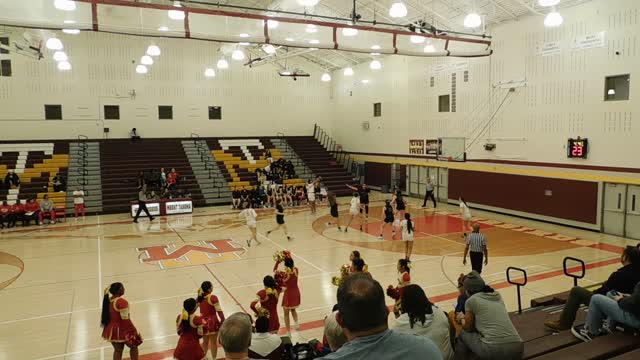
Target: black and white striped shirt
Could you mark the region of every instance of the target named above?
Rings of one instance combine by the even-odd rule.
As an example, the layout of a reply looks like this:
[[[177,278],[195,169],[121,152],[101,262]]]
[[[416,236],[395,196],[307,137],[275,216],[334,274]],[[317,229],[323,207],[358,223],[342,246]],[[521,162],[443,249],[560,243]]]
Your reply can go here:
[[[484,252],[484,250],[486,246],[486,239],[484,234],[474,232],[467,235],[467,237],[466,244],[470,246],[469,247],[471,252]]]

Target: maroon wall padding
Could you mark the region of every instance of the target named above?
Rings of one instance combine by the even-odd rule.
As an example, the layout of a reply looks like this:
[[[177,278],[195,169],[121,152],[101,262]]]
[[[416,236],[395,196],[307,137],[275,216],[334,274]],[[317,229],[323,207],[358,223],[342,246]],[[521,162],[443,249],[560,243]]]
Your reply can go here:
[[[369,185],[381,187],[384,185],[391,185],[391,164],[383,163],[369,162],[365,162],[365,183]]]
[[[407,170],[407,166],[405,165],[400,165],[400,172],[399,184],[400,190],[405,191],[406,191]]]
[[[598,187],[598,182],[593,182],[495,173],[449,169],[448,197],[453,200],[462,197],[468,202],[564,219],[593,224],[597,223]],[[552,192],[551,196],[544,195],[547,190]]]

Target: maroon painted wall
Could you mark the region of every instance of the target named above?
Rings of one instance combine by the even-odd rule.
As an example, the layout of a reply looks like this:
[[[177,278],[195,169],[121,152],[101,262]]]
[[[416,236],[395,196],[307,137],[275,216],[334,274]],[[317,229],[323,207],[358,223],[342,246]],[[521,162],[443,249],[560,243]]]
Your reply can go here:
[[[469,202],[507,209],[593,224],[597,224],[598,183],[594,182],[527,176],[462,170],[450,169],[449,174],[448,194],[450,199],[457,199],[462,196]],[[552,192],[551,196],[544,195],[547,190]]]
[[[365,183],[372,186],[381,187],[384,185],[391,185],[391,164],[371,162],[365,162]]]

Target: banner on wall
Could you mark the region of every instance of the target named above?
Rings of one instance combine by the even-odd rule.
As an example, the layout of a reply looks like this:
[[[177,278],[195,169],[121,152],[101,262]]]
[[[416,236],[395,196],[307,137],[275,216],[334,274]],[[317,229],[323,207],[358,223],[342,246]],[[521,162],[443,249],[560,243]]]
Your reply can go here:
[[[543,44],[541,48],[539,48],[538,55],[543,57],[556,55],[561,53],[562,50],[560,42],[547,42]]]
[[[428,154],[437,155],[438,153],[439,147],[439,143],[437,139],[428,139],[426,140],[425,149],[425,153]]]
[[[435,76],[440,74],[452,72],[452,73],[457,72],[465,71],[469,69],[469,61],[461,61],[456,63],[436,65],[431,68],[431,76]]]
[[[457,62],[450,65],[450,71],[452,72],[456,72],[465,71],[469,69],[469,62],[467,61],[463,61],[461,62]]]
[[[606,46],[606,31],[601,31],[601,32],[577,37],[574,39],[573,50],[582,50],[594,48],[600,48]]]
[[[421,139],[410,139],[409,142],[409,153],[411,154],[420,155],[424,155],[425,153],[425,140]]]
[[[440,74],[445,73],[448,71],[448,65],[444,64],[442,65],[437,65],[431,68],[431,74],[435,76]]]

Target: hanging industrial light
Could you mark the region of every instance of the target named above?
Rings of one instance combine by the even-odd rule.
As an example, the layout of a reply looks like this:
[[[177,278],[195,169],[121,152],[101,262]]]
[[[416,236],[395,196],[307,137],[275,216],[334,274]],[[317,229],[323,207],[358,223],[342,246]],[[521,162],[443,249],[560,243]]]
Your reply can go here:
[[[408,12],[406,5],[401,1],[400,1],[393,3],[389,10],[389,15],[394,18],[401,18],[407,16]]]
[[[563,22],[563,18],[560,13],[556,12],[558,11],[553,11],[546,16],[544,20],[544,25],[547,27],[556,27],[560,26]]]
[[[350,67],[348,67],[344,69],[344,73],[342,73],[346,76],[353,76],[354,74],[354,70]]]
[[[214,77],[215,77],[215,70],[211,68],[207,68],[204,73],[204,76],[209,78]]]
[[[217,64],[217,68],[220,69],[227,69],[229,68],[229,64],[227,60],[224,58],[222,58],[218,60]]]
[[[332,78],[331,78],[330,74],[326,73],[324,73],[321,77],[321,81],[323,82],[327,82],[331,81]]]
[[[381,62],[377,60],[372,60],[370,64],[370,69],[373,70],[379,70],[383,67],[382,66]]]

